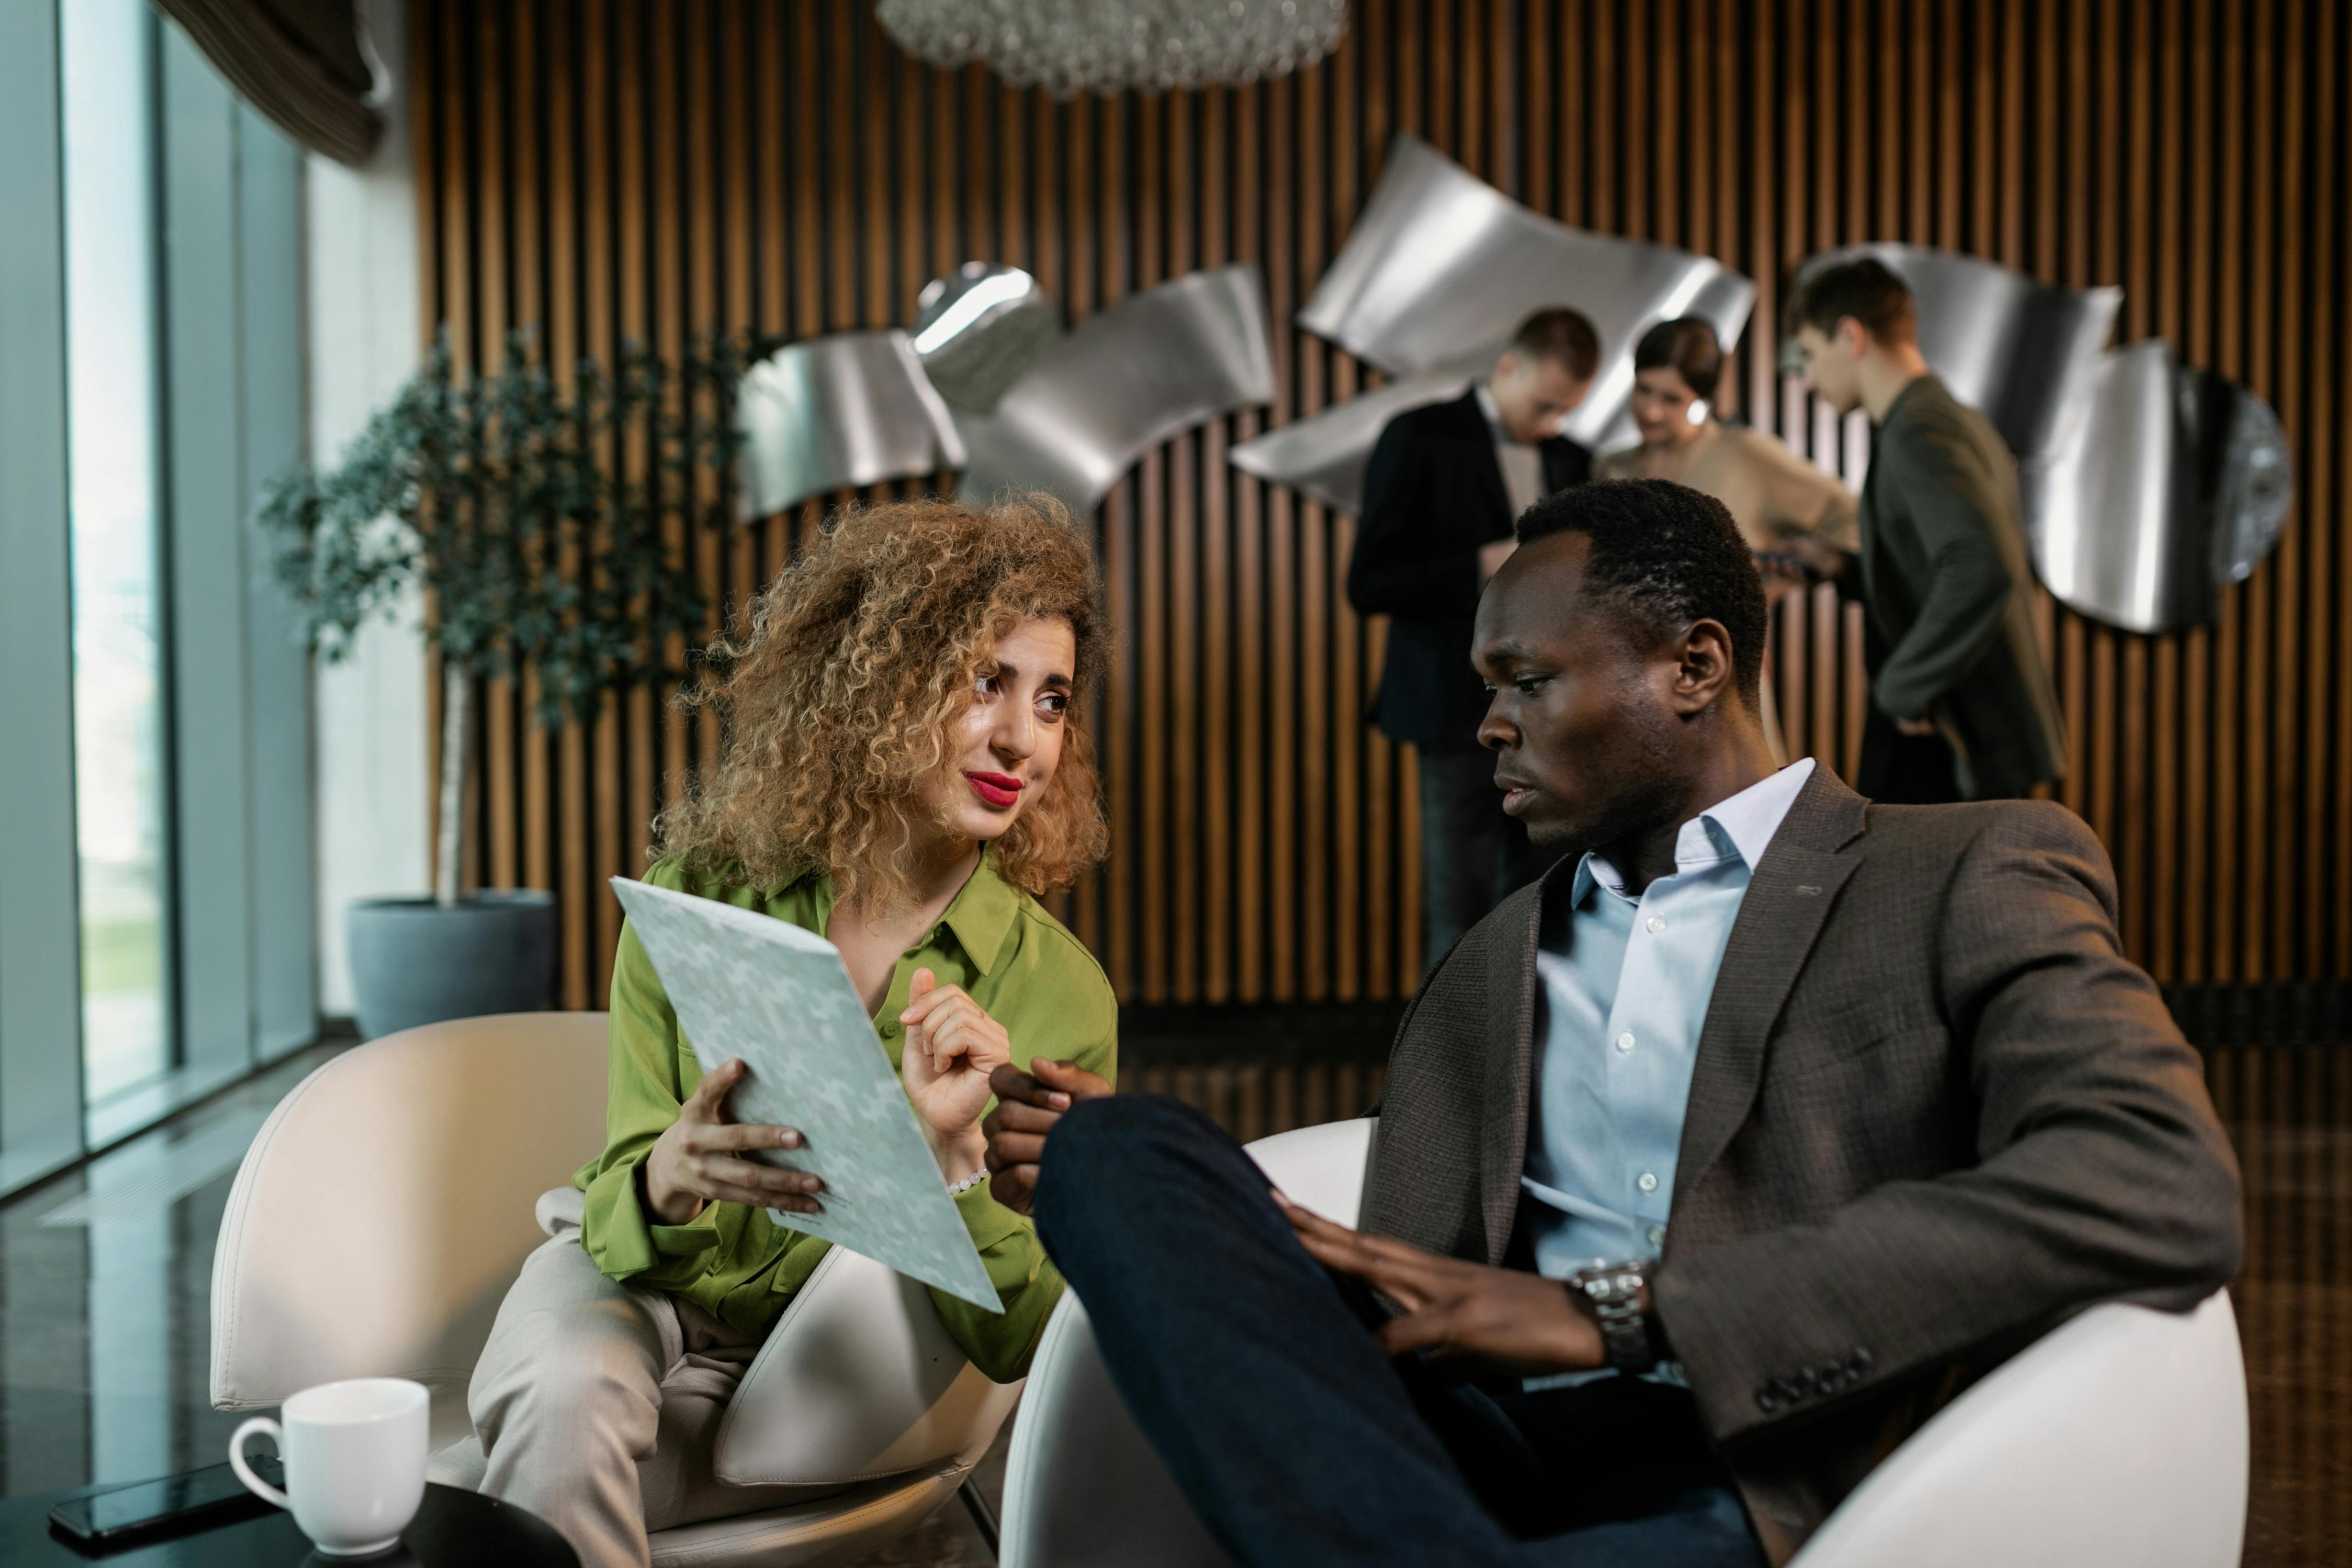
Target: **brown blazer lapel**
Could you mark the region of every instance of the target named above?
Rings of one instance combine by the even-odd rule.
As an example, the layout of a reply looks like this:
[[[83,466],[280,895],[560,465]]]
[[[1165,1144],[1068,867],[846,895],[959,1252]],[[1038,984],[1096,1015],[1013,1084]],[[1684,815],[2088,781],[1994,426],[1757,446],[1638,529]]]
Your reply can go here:
[[[1840,853],[1864,827],[1865,801],[1825,771],[1818,768],[1796,799],[1756,869],[1727,942],[1701,1033],[1680,1143],[1674,1201],[1677,1208],[1723,1152],[1748,1112],[1760,1079],[1766,1039],[1845,880],[1859,863],[1859,857]]]
[[[1556,877],[1573,877],[1575,867],[1559,866],[1498,908],[1496,916],[1512,921],[1508,933],[1497,932],[1488,973],[1488,1049],[1485,1052],[1481,1140],[1480,1195],[1488,1265],[1500,1265],[1516,1219],[1525,1155],[1530,1088],[1537,954],[1544,892]]]

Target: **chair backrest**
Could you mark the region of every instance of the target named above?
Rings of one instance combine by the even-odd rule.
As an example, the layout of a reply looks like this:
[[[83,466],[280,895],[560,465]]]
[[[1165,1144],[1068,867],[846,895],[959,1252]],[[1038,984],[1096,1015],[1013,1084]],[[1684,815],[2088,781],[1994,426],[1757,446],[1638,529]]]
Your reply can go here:
[[[219,1233],[213,1276],[211,1398],[220,1409],[268,1406],[312,1384],[361,1375],[394,1375],[463,1388],[504,1295],[528,1252],[543,1238],[533,1220],[534,1200],[597,1153],[604,1140],[607,1019],[604,1013],[536,1013],[466,1019],[406,1030],[351,1049],[322,1066],[285,1097],[260,1131],[239,1168]]]
[[[1129,1415],[1105,1369],[1083,1304],[1066,1292],[1041,1340],[1012,1437],[999,1552],[1002,1568],[1052,1568],[1062,1565],[1116,1563],[1134,1568],[1230,1568],[1230,1561],[1201,1525],[1162,1462]],[[1274,1184],[1296,1202],[1342,1224],[1354,1225],[1377,1121],[1361,1118],[1298,1130],[1255,1142],[1247,1149]]]
[[[2231,1568],[2240,1561],[2248,1493],[2248,1408],[2241,1348],[2227,1293],[2218,1292],[2187,1315],[2111,1302],[2088,1310],[2001,1365],[1933,1419],[1865,1479],[1795,1559],[1791,1568],[1958,1568],[1991,1563],[2044,1568],[2084,1563],[2130,1563],[2136,1568]]]

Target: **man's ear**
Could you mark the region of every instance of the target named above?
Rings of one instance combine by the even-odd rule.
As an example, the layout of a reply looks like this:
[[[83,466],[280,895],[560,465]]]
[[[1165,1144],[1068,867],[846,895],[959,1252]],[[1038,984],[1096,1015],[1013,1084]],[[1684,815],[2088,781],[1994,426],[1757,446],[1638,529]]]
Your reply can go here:
[[[1671,698],[1676,712],[1694,716],[1737,689],[1736,663],[1730,634],[1722,623],[1708,617],[1695,622],[1685,634]]]
[[[1860,359],[1870,347],[1871,340],[1867,330],[1856,317],[1843,317],[1837,322],[1835,336],[1836,343],[1853,358]]]

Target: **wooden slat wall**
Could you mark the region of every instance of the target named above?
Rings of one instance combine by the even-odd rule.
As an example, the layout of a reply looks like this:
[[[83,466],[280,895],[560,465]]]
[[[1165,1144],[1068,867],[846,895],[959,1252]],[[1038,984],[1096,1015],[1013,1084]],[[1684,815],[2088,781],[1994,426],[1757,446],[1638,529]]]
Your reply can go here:
[[[2112,847],[2130,948],[2168,983],[2255,982],[2352,975],[2352,647],[2328,607],[2352,595],[2341,477],[2347,347],[2336,279],[2345,258],[2347,26],[2333,5],[2261,0],[1362,0],[1343,50],[1314,71],[1239,90],[1062,102],[907,60],[848,0],[414,0],[426,321],[446,322],[462,356],[483,363],[513,324],[538,323],[559,369],[634,336],[671,350],[706,326],[797,334],[906,322],[923,282],[967,258],[1033,269],[1077,318],[1187,269],[1237,259],[1263,264],[1277,323],[1278,403],[1170,442],[1112,494],[1096,523],[1121,648],[1099,711],[1117,849],[1066,908],[1128,999],[1151,1002],[1382,998],[1408,992],[1421,966],[1412,759],[1360,723],[1382,639],[1339,592],[1353,521],[1227,468],[1232,443],[1353,394],[1368,373],[1288,321],[1344,237],[1396,130],[1412,130],[1530,205],[1573,223],[1714,253],[1759,280],[1759,321],[1772,321],[1789,265],[1811,250],[1872,237],[1952,247],[2069,284],[2121,283],[2125,337],[2169,336],[2190,361],[2251,382],[2278,406],[2297,452],[2301,503],[2277,553],[2202,631],[2156,640],[2116,634],[2043,605],[2077,766],[2058,792]],[[563,906],[562,1000],[599,998],[618,918],[602,879],[641,866],[652,813],[713,737],[645,693],[614,701],[587,731],[533,731],[517,695],[493,689],[480,707],[484,760],[472,792],[481,883],[553,886]],[[1785,614],[1776,641],[1782,714],[1798,745],[1850,772],[1862,710],[1854,612],[1821,596]],[[1727,401],[1828,468],[1859,479],[1869,444],[1778,376],[1767,332],[1749,332]],[[818,525],[824,505],[693,545],[714,593],[737,605]]]

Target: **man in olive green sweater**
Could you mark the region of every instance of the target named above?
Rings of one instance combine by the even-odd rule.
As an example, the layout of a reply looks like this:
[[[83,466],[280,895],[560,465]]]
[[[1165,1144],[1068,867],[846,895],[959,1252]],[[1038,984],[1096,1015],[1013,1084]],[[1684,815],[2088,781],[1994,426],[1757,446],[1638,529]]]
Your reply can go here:
[[[1884,263],[1867,257],[1819,268],[1802,280],[1790,312],[1808,384],[1843,415],[1861,405],[1879,428],[1859,508],[1860,562],[1873,699],[1857,787],[1866,797],[1893,804],[2018,797],[2065,773],[2064,740],[2053,683],[2032,623],[2032,586],[2014,459],[1988,419],[1958,401],[1929,370],[1917,346],[1913,296]]]

